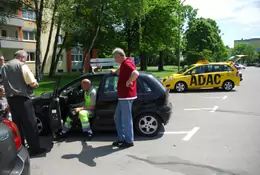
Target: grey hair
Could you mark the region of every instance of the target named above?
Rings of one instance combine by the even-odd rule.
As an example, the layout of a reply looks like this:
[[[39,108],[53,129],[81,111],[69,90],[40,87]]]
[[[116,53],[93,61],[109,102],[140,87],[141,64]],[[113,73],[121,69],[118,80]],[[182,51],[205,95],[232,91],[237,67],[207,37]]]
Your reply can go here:
[[[28,55],[26,51],[22,50],[18,50],[14,55],[14,58],[25,57],[29,56]]]
[[[120,55],[121,56],[125,57],[125,53],[123,49],[119,48],[115,48],[112,53],[115,55],[116,54]]]

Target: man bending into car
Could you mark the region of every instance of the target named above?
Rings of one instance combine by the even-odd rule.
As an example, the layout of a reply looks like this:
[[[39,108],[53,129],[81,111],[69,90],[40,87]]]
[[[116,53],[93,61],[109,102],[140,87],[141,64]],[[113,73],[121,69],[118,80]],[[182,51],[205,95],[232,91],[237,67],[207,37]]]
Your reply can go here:
[[[90,125],[89,118],[93,116],[93,111],[95,107],[96,101],[96,90],[93,85],[92,85],[90,80],[86,79],[83,79],[81,83],[81,87],[84,92],[84,102],[83,107],[78,107],[74,109],[73,110],[77,116],[80,120],[82,125],[82,131],[87,133],[88,138],[91,139],[93,135],[93,133],[90,127]],[[67,116],[63,129],[58,135],[62,137],[67,136],[67,132],[70,130],[72,125],[71,124],[73,121],[72,116],[73,118],[73,114],[70,114],[70,116]]]

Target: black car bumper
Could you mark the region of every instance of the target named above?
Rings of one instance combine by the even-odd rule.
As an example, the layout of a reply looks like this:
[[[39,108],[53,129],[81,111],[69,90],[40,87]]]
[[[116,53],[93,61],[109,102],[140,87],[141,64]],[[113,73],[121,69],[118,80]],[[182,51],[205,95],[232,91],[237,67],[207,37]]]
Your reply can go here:
[[[172,113],[173,107],[171,102],[168,102],[168,104],[164,106],[159,109],[160,113],[159,115],[161,116],[163,124],[165,125],[168,124],[172,115]]]
[[[9,175],[28,175],[32,174],[30,172],[30,161],[29,154],[26,148],[22,146],[17,155],[17,159],[16,159],[14,168],[13,169],[10,173]]]

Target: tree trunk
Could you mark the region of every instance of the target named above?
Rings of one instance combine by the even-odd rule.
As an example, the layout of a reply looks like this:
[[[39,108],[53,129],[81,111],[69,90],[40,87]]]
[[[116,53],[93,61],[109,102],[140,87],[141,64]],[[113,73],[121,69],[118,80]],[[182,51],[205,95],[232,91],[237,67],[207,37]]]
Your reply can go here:
[[[67,37],[67,33],[66,32],[63,40],[63,42],[58,53],[53,67],[54,71],[54,75],[55,75],[57,68],[57,64],[58,66],[59,59],[62,53],[62,51],[64,47]]]
[[[164,71],[164,66],[163,68],[164,64],[164,52],[163,51],[159,51],[159,60],[158,67],[158,71]]]
[[[54,47],[52,57],[51,64],[49,72],[49,76],[51,77],[55,75],[55,71],[54,69],[56,57],[56,55],[58,44],[57,46],[58,42],[58,38],[60,33],[61,24],[61,20],[59,20],[57,28],[57,30],[54,43]]]
[[[87,55],[89,54],[92,49],[95,42],[100,29],[100,25],[99,23],[95,32],[95,34],[92,40],[91,44],[88,49],[87,53],[85,53],[82,63],[82,67],[81,72],[83,75],[85,72],[85,65],[86,61],[90,62],[89,61],[91,60],[87,60],[87,59]]]
[[[140,55],[140,70],[142,71],[146,71],[147,69],[147,56],[145,52],[141,52]]]
[[[38,0],[34,0],[35,9],[36,17],[36,24],[37,28],[36,33],[36,56],[35,69],[36,77],[37,81],[40,81],[41,77],[41,45],[41,38],[42,22],[42,14],[43,10],[44,0],[41,0],[40,3],[40,9],[38,6]]]
[[[45,54],[42,65],[41,70],[41,76],[43,76],[45,67],[49,52],[51,42],[52,36],[54,25],[55,20],[55,16],[57,8],[57,0],[55,0],[54,5],[53,12],[52,16],[50,29],[49,34],[47,46]]]

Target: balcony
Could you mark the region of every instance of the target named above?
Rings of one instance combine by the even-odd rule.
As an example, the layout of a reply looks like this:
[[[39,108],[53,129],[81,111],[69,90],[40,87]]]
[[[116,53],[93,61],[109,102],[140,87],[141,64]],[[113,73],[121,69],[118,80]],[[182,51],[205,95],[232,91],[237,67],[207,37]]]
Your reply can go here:
[[[7,18],[6,21],[6,25],[15,26],[19,27],[23,27],[24,25],[24,20],[19,18]]]
[[[0,37],[0,48],[6,48],[19,49],[23,49],[24,47],[24,42],[16,38],[6,37]]]

